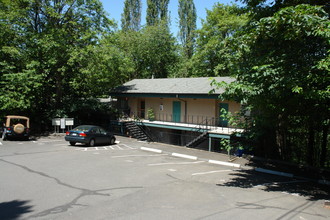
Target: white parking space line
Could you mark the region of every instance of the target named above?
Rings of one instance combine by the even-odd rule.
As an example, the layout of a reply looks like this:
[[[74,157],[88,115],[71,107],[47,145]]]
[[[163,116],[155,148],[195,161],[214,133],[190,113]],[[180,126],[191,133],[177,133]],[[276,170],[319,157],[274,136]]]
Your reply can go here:
[[[198,161],[196,162],[185,162],[169,163],[160,163],[152,164],[148,164],[148,166],[156,166],[171,165],[184,165],[195,164],[204,163],[204,161]]]
[[[200,175],[204,175],[216,173],[226,172],[230,172],[233,170],[216,170],[214,171],[203,172],[197,173],[193,173],[192,176]]]
[[[93,148],[97,151],[104,150],[108,150],[108,148],[106,147],[95,147]]]
[[[115,146],[120,150],[125,150],[123,148],[118,145]]]
[[[120,144],[130,149],[136,149],[138,148],[131,147],[125,144]]]
[[[74,150],[83,151],[99,151],[116,150],[134,150],[138,148],[131,147],[125,144],[118,144],[116,145],[103,146],[93,147],[87,147],[83,148],[79,147],[80,148]],[[59,146],[64,145],[62,144],[56,144]],[[67,144],[66,146],[68,146]],[[70,146],[69,148],[71,148]]]
[[[59,139],[55,140],[51,140],[41,139],[37,141],[33,141],[33,143],[39,143],[37,142],[41,143],[39,142],[43,143],[47,143],[58,142],[65,141],[63,140],[57,140]]]
[[[64,144],[54,144],[54,146],[68,146],[68,144],[66,143]]]
[[[118,158],[133,157],[157,157],[166,155],[168,154],[159,154],[155,155],[129,155],[115,156],[110,157],[112,158]]]
[[[1,145],[3,145],[1,141],[0,144]]]

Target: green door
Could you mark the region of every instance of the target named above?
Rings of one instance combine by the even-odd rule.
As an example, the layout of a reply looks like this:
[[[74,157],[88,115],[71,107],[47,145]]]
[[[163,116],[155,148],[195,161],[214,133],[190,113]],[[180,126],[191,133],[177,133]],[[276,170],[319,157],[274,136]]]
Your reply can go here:
[[[222,114],[223,116],[224,112],[228,113],[229,106],[228,103],[220,103],[219,106],[219,126],[222,127],[228,127],[228,122],[227,118],[223,117]]]
[[[181,122],[181,102],[179,101],[173,101],[173,122]]]

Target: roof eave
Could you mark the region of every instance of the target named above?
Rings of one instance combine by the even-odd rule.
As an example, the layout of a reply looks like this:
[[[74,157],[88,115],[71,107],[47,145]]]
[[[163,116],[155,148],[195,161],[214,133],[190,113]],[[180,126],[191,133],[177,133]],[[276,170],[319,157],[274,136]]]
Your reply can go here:
[[[118,97],[136,97],[155,98],[195,98],[212,99],[216,99],[218,98],[220,94],[190,94],[182,93],[184,94],[174,93],[110,93],[111,96]]]

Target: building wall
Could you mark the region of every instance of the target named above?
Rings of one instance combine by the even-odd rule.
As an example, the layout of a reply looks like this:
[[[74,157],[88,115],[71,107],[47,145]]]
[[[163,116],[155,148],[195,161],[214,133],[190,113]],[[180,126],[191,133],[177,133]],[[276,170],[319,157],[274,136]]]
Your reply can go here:
[[[219,107],[219,103],[228,103],[228,110],[233,114],[239,111],[241,107],[239,103],[234,102],[230,101],[221,101],[214,99],[199,99],[187,98],[183,99],[171,98],[145,98],[131,97],[127,99],[130,112],[130,116],[145,116],[142,118],[148,119],[147,112],[150,108],[154,110],[155,120],[166,121],[173,121],[173,101],[181,101],[181,121],[179,122],[186,123],[197,124],[205,122],[205,120],[211,121],[212,119],[215,124],[215,121],[219,119],[219,113],[220,109]],[[144,114],[141,114],[141,101],[145,102]]]

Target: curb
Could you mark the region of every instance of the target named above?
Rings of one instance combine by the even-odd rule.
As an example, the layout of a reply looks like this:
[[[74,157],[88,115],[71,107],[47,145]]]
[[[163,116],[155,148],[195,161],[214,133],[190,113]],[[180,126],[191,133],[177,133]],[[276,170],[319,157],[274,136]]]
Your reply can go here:
[[[291,178],[302,179],[309,181],[311,181],[315,182],[319,184],[325,185],[329,185],[330,187],[330,181],[325,180],[321,179],[317,180],[318,179],[314,179],[298,176],[297,176],[291,173],[288,173],[277,171],[267,169],[259,168],[255,168],[254,170],[258,172],[260,172],[274,175],[287,177]]]
[[[139,148],[144,151],[148,151],[157,153],[161,153],[164,151],[160,150],[151,148],[144,147]]]
[[[288,173],[276,171],[266,169],[260,168],[255,168],[255,171],[264,173],[276,175],[281,176],[292,178],[295,176],[292,173]]]
[[[143,147],[141,147],[140,150],[163,154],[161,153],[163,153],[176,157],[194,160],[198,160],[205,161],[212,164],[215,164],[237,168],[244,168],[239,164],[229,162],[214,160],[205,159],[194,156],[183,154],[178,153],[168,152],[158,149]],[[254,168],[255,171],[258,172],[269,174],[286,177],[291,178],[305,179],[307,180],[316,182],[323,185],[330,185],[330,181],[320,179],[318,180],[305,178],[303,177],[296,176],[292,173],[289,173],[277,171],[261,168]]]
[[[194,160],[198,160],[205,161],[212,164],[216,164],[220,165],[233,167],[237,168],[241,168],[241,165],[239,164],[227,162],[215,160],[211,160],[207,159],[199,158],[198,157],[189,155],[176,153],[168,152],[163,151],[158,149],[143,147],[139,148],[144,151],[147,151],[157,153],[165,153],[175,157],[177,157]]]

